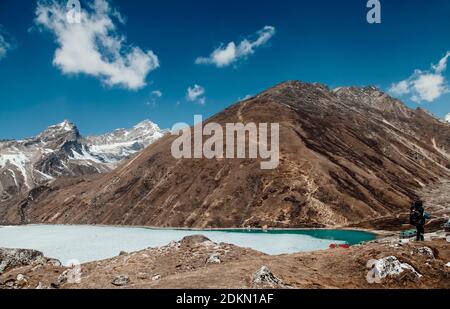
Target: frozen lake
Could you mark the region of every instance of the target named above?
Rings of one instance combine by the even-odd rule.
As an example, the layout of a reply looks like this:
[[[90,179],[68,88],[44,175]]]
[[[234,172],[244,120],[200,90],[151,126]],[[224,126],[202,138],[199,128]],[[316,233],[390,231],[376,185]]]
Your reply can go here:
[[[48,257],[56,258],[65,263],[76,260],[82,263],[114,257],[118,255],[120,251],[132,252],[152,247],[158,247],[166,245],[173,241],[178,241],[186,236],[198,234],[204,235],[215,242],[224,242],[257,250],[268,254],[275,255],[287,253],[304,252],[326,249],[333,243],[347,243],[351,245],[376,238],[373,234],[359,231],[327,230],[308,230],[270,231],[266,232],[260,231],[246,231],[238,230],[216,231],[172,230],[120,227],[86,226],[37,225],[30,225],[26,226],[10,226],[0,227],[0,247],[13,248],[33,249],[41,251]]]

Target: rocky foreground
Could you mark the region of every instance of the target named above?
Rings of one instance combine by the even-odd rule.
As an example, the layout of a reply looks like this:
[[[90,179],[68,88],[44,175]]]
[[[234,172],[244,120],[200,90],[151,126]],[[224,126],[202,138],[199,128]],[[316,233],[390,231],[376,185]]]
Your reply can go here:
[[[20,250],[0,249],[0,288],[13,289],[35,289],[138,288],[154,289],[167,288],[343,288],[450,288],[450,244],[444,237],[429,234],[426,241],[421,243],[401,241],[397,238],[386,238],[347,249],[332,249],[315,252],[273,256],[223,243],[217,244],[202,236],[192,236],[160,248],[152,248],[132,253],[121,252],[117,257],[70,268],[62,267],[58,261],[45,258],[42,253],[31,250]]]

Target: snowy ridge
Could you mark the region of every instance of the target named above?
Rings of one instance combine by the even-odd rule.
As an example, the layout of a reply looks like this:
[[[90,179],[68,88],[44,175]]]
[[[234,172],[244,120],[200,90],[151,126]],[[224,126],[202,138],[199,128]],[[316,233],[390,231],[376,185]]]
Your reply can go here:
[[[51,126],[35,137],[22,140],[16,140],[0,141],[0,202],[11,198],[20,193],[53,180],[58,177],[67,176],[79,176],[107,172],[113,169],[124,160],[139,152],[163,136],[166,131],[162,130],[155,124],[148,120],[142,122],[130,129],[119,129],[103,135],[83,138],[74,124],[67,120],[59,124]]]
[[[86,143],[89,147],[90,153],[99,158],[104,162],[116,164],[121,161],[123,157],[128,157],[147,147],[164,135],[167,131],[159,129],[159,126],[148,120],[146,120],[129,129],[118,129],[110,133],[97,136],[91,136],[86,138]]]

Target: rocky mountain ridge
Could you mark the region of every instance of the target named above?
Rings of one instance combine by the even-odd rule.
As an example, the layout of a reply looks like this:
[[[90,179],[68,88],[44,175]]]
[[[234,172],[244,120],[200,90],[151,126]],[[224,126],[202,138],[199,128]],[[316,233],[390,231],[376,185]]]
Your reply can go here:
[[[155,124],[147,120],[130,129],[120,129],[113,132],[98,136],[82,137],[77,127],[67,120],[59,124],[51,126],[38,135],[24,140],[9,140],[0,142],[0,200],[4,201],[62,176],[80,176],[107,172],[112,170],[125,159],[129,158],[163,136],[165,132]]]
[[[5,221],[21,223],[89,224],[136,225],[168,227],[222,228],[227,227],[275,227],[282,228],[321,227],[341,227],[372,219],[397,216],[408,211],[411,201],[419,196],[420,190],[450,178],[450,126],[421,109],[413,110],[374,87],[331,89],[324,85],[290,81],[276,86],[256,96],[233,105],[214,116],[204,123],[280,123],[280,164],[276,170],[260,170],[260,159],[175,159],[171,154],[172,143],[176,137],[168,135],[160,139],[131,160],[112,171],[101,176],[59,180],[49,186],[43,187],[31,199],[2,207],[0,215]]]

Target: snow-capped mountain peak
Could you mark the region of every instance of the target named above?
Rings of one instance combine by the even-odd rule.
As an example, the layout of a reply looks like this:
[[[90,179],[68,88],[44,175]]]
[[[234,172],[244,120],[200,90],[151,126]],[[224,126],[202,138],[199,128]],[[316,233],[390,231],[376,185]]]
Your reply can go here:
[[[160,129],[157,125],[147,119],[130,129],[120,129],[102,135],[83,138],[75,124],[66,120],[61,123],[50,126],[37,136],[20,141],[0,141],[0,201],[8,199],[15,195],[61,176],[76,176],[106,172],[114,168],[124,160],[142,150],[164,135],[165,131]]]
[[[63,130],[69,131],[74,129],[75,127],[75,125],[71,122],[67,120],[64,120],[63,122],[54,126],[55,127],[59,128]]]
[[[149,120],[145,120],[129,129],[118,129],[112,132],[97,136],[90,136],[85,139],[88,146],[92,154],[93,154],[105,162],[114,164],[120,161],[123,157],[127,157],[145,148],[163,136],[167,131],[159,129],[159,126]]]
[[[71,122],[67,120],[64,121],[64,122],[54,125],[48,127],[43,133],[49,131],[57,131],[74,132],[74,131],[78,132],[78,130],[74,123]]]
[[[72,123],[68,121],[64,121],[64,122],[56,125],[50,126],[36,137],[33,137],[26,140],[31,143],[34,142],[51,143],[49,142],[61,143],[68,140],[72,141],[76,140],[81,137],[78,128]]]

